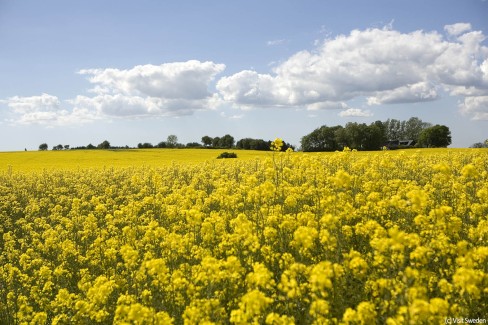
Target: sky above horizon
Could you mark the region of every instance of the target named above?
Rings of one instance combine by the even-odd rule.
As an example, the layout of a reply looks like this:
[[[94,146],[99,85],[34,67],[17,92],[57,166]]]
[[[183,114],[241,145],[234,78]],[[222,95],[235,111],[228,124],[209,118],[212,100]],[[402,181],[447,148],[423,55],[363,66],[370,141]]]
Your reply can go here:
[[[484,0],[385,0],[375,1],[353,0],[270,0],[226,1],[222,0],[132,1],[0,0],[0,151],[37,150],[39,144],[81,146],[109,141],[114,146],[134,146],[142,142],[159,143],[174,133],[180,143],[199,142],[204,135],[214,137],[229,134],[237,140],[247,137],[269,140],[279,137],[299,147],[301,137],[324,125],[344,125],[349,122],[369,123],[390,118],[405,120],[415,116],[426,122],[447,125],[451,130],[453,142],[450,147],[467,147],[488,137],[488,1]]]

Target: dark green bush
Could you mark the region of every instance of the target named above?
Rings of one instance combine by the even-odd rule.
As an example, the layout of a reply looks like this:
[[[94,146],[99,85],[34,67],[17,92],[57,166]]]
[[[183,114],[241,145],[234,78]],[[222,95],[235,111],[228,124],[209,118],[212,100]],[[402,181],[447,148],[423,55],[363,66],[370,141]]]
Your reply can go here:
[[[224,152],[220,154],[217,158],[217,159],[228,158],[237,158],[237,155],[235,153],[231,152]]]

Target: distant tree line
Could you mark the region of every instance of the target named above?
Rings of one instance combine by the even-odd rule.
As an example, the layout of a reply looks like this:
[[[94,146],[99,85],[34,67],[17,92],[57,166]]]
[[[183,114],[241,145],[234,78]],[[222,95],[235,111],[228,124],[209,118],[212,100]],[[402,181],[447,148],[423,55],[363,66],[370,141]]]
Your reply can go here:
[[[240,149],[253,150],[270,150],[272,141],[269,140],[267,141],[260,139],[245,138],[240,140],[236,143],[236,148]],[[283,146],[281,147],[281,151],[285,151],[289,148],[295,150],[295,147],[288,143],[284,142],[283,141]]]
[[[444,125],[433,125],[416,117],[404,121],[389,119],[385,121],[376,121],[370,124],[351,122],[345,125],[329,126],[323,125],[301,138],[301,150],[309,152],[318,151],[332,151],[341,150],[345,147],[360,150],[379,150],[386,147],[392,149],[407,147],[446,147],[451,144],[451,134],[449,128]],[[176,135],[169,135],[166,140],[154,145],[148,142],[138,144],[136,148],[211,148],[226,149],[233,148],[247,150],[270,150],[272,141],[263,139],[245,138],[236,141],[230,134],[219,137],[211,137],[206,135],[201,138],[201,143],[193,142],[185,144],[179,143]],[[52,150],[84,149],[133,149],[129,146],[117,147],[111,146],[110,142],[106,140],[96,146],[91,144],[79,147],[72,147],[60,144],[53,147]],[[291,144],[284,142],[281,151],[285,151],[289,148],[296,150]],[[472,146],[481,147],[488,146],[488,141],[484,143],[477,143]],[[48,145],[44,143],[39,146],[39,150],[48,150]]]
[[[324,125],[316,129],[301,139],[301,147],[303,151],[332,151],[341,150],[345,147],[360,150],[379,150],[385,147],[392,149],[401,147],[404,142],[406,147],[446,147],[451,144],[451,134],[449,128],[443,125],[433,125],[423,121],[417,117],[413,117],[408,120],[404,121],[393,119],[389,119],[385,121],[376,121],[370,124],[352,122],[348,123],[344,126],[333,126],[331,127]]]
[[[155,145],[148,142],[138,144],[136,148],[142,149],[155,148],[202,148],[225,149],[232,148],[254,150],[270,150],[271,142],[270,140],[266,141],[262,139],[255,139],[247,138],[239,140],[236,144],[234,137],[228,134],[221,137],[211,137],[207,135],[201,138],[201,143],[195,142],[190,142],[186,144],[179,143],[176,135],[169,135],[165,141],[162,141]],[[125,146],[121,147],[112,147],[109,141],[106,140],[96,146],[92,144],[88,144],[87,146],[71,147],[68,145],[57,145],[52,148],[52,150],[66,150],[70,149],[75,150],[79,149],[83,150],[102,149],[134,149],[134,147]],[[48,150],[48,145],[44,143],[39,146],[39,151]],[[293,146],[285,142],[282,149],[284,151],[289,148],[295,149]]]
[[[487,138],[484,142],[480,142],[474,143],[472,146],[471,144],[471,148],[488,148],[488,139]]]

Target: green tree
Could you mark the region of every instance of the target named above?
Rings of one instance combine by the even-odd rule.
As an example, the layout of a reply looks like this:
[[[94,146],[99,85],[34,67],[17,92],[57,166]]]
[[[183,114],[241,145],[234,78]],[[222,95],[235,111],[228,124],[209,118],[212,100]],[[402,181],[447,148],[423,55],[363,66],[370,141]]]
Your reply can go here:
[[[355,122],[350,122],[346,124],[344,129],[345,137],[345,144],[352,149],[363,149],[363,143],[365,139],[366,135],[366,131],[367,125],[363,123],[359,124]]]
[[[365,128],[364,133],[364,138],[362,144],[362,149],[367,150],[379,150],[386,141],[385,131],[383,125],[382,121],[376,121]]]
[[[472,146],[471,144],[471,148],[488,148],[488,139],[487,138],[484,142],[480,142],[474,143]]]
[[[140,143],[138,144],[138,148],[142,149],[153,148],[155,147],[150,143],[146,142],[147,143]]]
[[[43,142],[40,146],[39,144],[39,149],[40,151],[44,151],[48,149],[48,144],[44,143]]]
[[[110,142],[106,140],[105,139],[102,143],[98,144],[97,148],[102,149],[110,149]]]
[[[427,128],[422,131],[419,136],[419,142],[420,146],[425,147],[446,147],[451,144],[452,139],[451,138],[451,133],[448,127],[444,125],[438,125]]]
[[[220,146],[223,148],[230,148],[234,146],[234,139],[231,135],[227,134],[220,138]]]
[[[166,143],[167,147],[171,148],[175,148],[178,144],[178,139],[176,135],[168,135]]]
[[[210,147],[212,144],[212,139],[211,137],[206,135],[201,138],[201,141],[205,147]]]
[[[325,125],[316,129],[311,133],[301,138],[301,146],[303,151],[332,151],[339,150],[339,148],[343,139],[343,127],[341,126],[328,127]]]
[[[200,143],[196,142],[189,142],[191,143],[187,143],[186,146],[188,148],[195,148],[202,147],[202,145]]]
[[[421,132],[425,129],[432,126],[432,124],[430,123],[424,122],[420,119],[416,117],[411,117],[410,119],[405,122],[404,127],[402,140],[413,140],[418,141]]]
[[[236,148],[249,150],[251,145],[251,141],[253,141],[253,139],[249,138],[245,138],[238,140],[236,143]]]
[[[384,122],[387,140],[399,140],[404,138],[404,134],[403,130],[402,123],[400,120],[392,119],[388,119],[388,120]],[[403,123],[404,127],[405,123]]]
[[[217,148],[219,148],[221,145],[220,137],[214,137],[212,140],[212,147]]]

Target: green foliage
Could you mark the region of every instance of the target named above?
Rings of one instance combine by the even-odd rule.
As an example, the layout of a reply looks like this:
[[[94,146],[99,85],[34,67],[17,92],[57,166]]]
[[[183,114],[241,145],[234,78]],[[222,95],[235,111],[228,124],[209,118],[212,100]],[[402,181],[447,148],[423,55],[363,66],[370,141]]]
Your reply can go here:
[[[147,148],[154,148],[154,147],[151,143],[147,143],[147,142],[145,143],[139,143],[137,147],[140,149]]]
[[[189,142],[191,143],[187,143],[186,146],[188,148],[196,148],[201,147],[203,146],[199,143],[195,142]]]
[[[175,148],[178,144],[178,139],[176,135],[168,135],[166,143],[167,147],[171,148]]]
[[[301,142],[302,151],[340,151],[345,147],[360,150],[380,150],[384,145],[387,140],[412,140],[417,141],[422,131],[432,125],[424,122],[415,116],[406,121],[402,121],[394,119],[388,119],[386,122],[376,121],[370,124],[351,122],[346,124],[344,127],[339,125],[331,127],[325,125],[316,129],[311,133],[302,137]]]
[[[272,141],[266,141],[262,139],[244,138],[239,140],[236,144],[236,148],[240,149],[249,150],[258,150],[269,151],[272,143]],[[294,150],[294,146],[284,141],[281,148],[281,151],[285,151],[290,148]]]
[[[237,154],[236,154],[232,152],[224,152],[220,154],[217,158],[217,159],[228,158],[237,158]]]
[[[110,149],[111,145],[110,147],[110,142],[106,140],[104,141],[97,146],[97,148],[102,149]]]
[[[212,141],[213,139],[207,135],[202,137],[201,141],[205,147],[210,147],[212,145]]]
[[[413,140],[418,141],[421,132],[425,129],[432,126],[432,123],[424,122],[420,119],[416,117],[413,117],[406,121],[402,121],[394,119],[389,119],[383,123],[385,129],[385,133],[387,140]]]
[[[45,143],[41,143],[43,144],[39,145],[39,149],[40,151],[44,151],[48,149],[48,145]]]
[[[448,127],[444,125],[436,125],[423,130],[420,134],[419,138],[419,142],[420,146],[425,147],[446,147],[451,144],[451,133]]]

